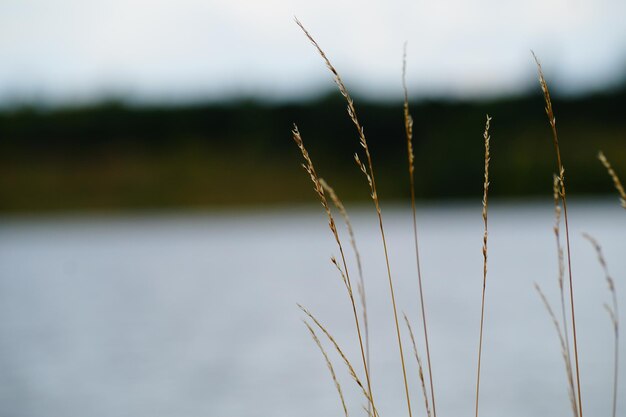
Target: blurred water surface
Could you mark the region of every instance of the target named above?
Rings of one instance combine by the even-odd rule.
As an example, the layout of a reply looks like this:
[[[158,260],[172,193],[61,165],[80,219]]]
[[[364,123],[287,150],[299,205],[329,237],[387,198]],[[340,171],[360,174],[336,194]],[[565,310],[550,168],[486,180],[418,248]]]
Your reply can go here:
[[[306,305],[329,327],[357,366],[359,358],[347,296],[328,258],[337,252],[320,208],[309,207],[258,212],[4,218],[0,229],[0,416],[23,417],[199,416],[226,417],[342,415],[342,411],[323,359],[305,331],[296,302]],[[538,281],[554,304],[558,301],[552,207],[548,200],[540,203],[499,203],[490,207],[489,266],[481,396],[481,416],[569,416],[563,363],[554,329],[532,286]],[[482,279],[482,225],[480,202],[419,207],[418,217],[438,412],[442,417],[472,414]],[[612,366],[612,332],[603,304],[611,299],[591,246],[580,237],[584,230],[599,239],[614,276],[622,309],[626,311],[625,248],[626,214],[613,199],[609,201],[577,201],[570,205],[573,264],[585,411],[591,415],[610,414]],[[388,287],[375,215],[369,206],[353,209],[352,216],[364,263],[370,320],[373,390],[382,416],[406,416]],[[404,206],[383,206],[398,302],[420,334],[410,211]],[[363,401],[338,360],[336,366],[353,415],[360,415]],[[408,359],[415,415],[424,415],[414,360]],[[626,406],[622,396],[617,410]],[[406,340],[407,357],[412,352]]]

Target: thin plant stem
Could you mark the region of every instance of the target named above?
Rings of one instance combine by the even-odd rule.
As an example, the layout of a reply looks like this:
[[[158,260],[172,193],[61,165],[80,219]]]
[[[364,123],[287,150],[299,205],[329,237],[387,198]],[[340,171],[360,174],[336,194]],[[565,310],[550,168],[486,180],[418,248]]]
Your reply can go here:
[[[546,297],[539,285],[535,282],[534,286],[540,297],[552,321],[558,336],[561,349],[561,353],[564,361],[567,377],[571,382],[573,378],[570,357],[569,353],[567,349],[565,339],[566,329],[561,330],[561,328],[555,314]],[[574,417],[578,417],[578,408],[576,400],[575,391],[571,388],[568,392],[571,406]]]
[[[573,408],[575,417],[578,415],[578,407],[575,400],[576,396],[575,386],[572,371],[571,350],[567,328],[567,320],[565,296],[564,283],[564,269],[565,271],[563,250],[561,246],[560,230],[561,216],[561,211],[560,198],[562,191],[563,171],[558,175],[553,175],[553,193],[555,216],[555,223],[553,228],[556,243],[558,264],[558,280],[560,299],[561,311],[563,326],[564,351],[563,355],[566,363],[566,367],[568,386],[569,399],[573,399]]]
[[[489,131],[491,118],[487,114],[484,133],[483,135],[485,147],[484,166],[484,181],[483,188],[482,215],[484,226],[483,244],[482,248],[483,260],[483,279],[482,292],[481,311],[479,343],[478,355],[477,372],[475,411],[475,416],[478,417],[479,405],[480,378],[483,340],[484,317],[487,271],[488,217],[488,199],[489,177],[490,147],[490,138]]]
[[[365,336],[365,340],[366,360],[371,378],[371,374],[369,326],[368,318],[364,279],[360,253],[357,246],[353,227],[345,207],[333,188],[321,177],[319,180],[322,186],[339,212],[343,219],[347,229],[353,251],[355,256],[359,278],[357,285],[357,291],[361,303],[362,311],[363,324]],[[371,415],[371,405],[368,404],[368,410]]]
[[[392,277],[385,234],[379,200],[377,192],[372,160],[363,127],[357,119],[354,103],[337,71],[331,63],[324,52],[319,45],[305,28],[300,21],[296,19],[296,22],[316,49],[333,75],[333,78],[341,93],[347,102],[347,111],[350,118],[358,132],[360,144],[364,151],[367,159],[367,168],[360,160],[357,153],[355,156],[356,161],[366,178],[370,187],[371,197],[374,203],[376,209],[383,246],[393,311],[398,344],[403,376],[408,412],[409,417],[412,417],[408,382],[405,363],[400,329],[396,304]]]
[[[588,234],[584,233],[583,235],[593,246],[597,256],[598,261],[602,268],[604,273],[606,282],[612,298],[612,307],[605,303],[604,306],[609,315],[614,332],[614,362],[613,385],[612,417],[616,416],[617,395],[618,383],[619,355],[619,315],[616,291],[614,281],[610,274],[603,254],[602,249],[597,240],[592,237]]]
[[[343,393],[342,388],[337,378],[334,368],[330,359],[326,351],[323,347],[316,333],[312,327],[309,323],[303,320],[305,325],[309,331],[311,336],[316,344],[323,355],[335,386],[338,393],[345,416],[348,417],[348,411],[347,407]]]
[[[368,391],[361,381],[351,363],[335,339],[331,334],[311,312],[301,305],[299,303],[298,306],[302,312],[306,314],[325,335],[332,344],[346,366],[351,377],[357,385],[358,385],[367,401],[372,405],[373,415],[375,417],[379,416],[378,412]]]
[[[329,206],[324,189],[307,150],[304,144],[300,133],[296,125],[292,132],[294,141],[300,150],[305,162],[303,166],[313,183],[314,188],[327,215],[329,223],[329,227],[334,237],[339,249],[343,266],[343,272],[333,257],[333,262],[340,272],[348,293],[352,309],[364,369],[366,377],[369,398],[371,399],[373,409],[375,410],[369,373],[368,363],[366,359],[364,346],[360,323],[349,274],[342,243],[339,237],[335,221]]]
[[[431,417],[431,413],[428,400],[428,394],[423,373],[423,367],[421,359],[419,355],[413,331],[408,318],[404,312],[403,316],[408,330],[413,347],[414,354],[418,365],[419,377],[423,394],[427,417]]]
[[[561,174],[561,199],[563,206],[563,211],[565,230],[569,285],[572,334],[573,338],[574,353],[576,377],[579,416],[583,417],[581,388],[577,336],[575,315],[574,294],[571,261],[571,253],[569,233],[569,229],[564,172],[565,172],[561,158],[555,117],[553,111],[549,90],[542,69],[541,65],[537,57],[533,52],[533,56],[537,65],[539,76],[539,80],[546,104],[545,110],[548,117],[552,132],[554,145],[557,161],[558,170]]]
[[[407,143],[408,165],[410,184],[411,203],[415,254],[422,319],[425,343],[426,355],[433,412],[433,416],[436,417],[436,408],[433,378],[428,336],[426,310],[423,292],[422,279],[419,251],[417,227],[416,212],[414,171],[413,132],[413,119],[409,112],[408,90],[406,84],[406,42],[404,46],[402,77],[402,82],[404,93],[404,104],[403,108],[405,128]]]

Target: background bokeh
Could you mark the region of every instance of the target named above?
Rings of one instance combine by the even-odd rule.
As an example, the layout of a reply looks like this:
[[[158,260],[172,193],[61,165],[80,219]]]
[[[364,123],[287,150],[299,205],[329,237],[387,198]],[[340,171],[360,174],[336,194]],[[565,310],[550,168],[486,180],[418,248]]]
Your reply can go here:
[[[573,194],[609,193],[610,187],[594,155],[602,148],[617,167],[626,164],[623,111],[626,101],[626,30],[621,21],[626,6],[620,1],[533,1],[507,6],[492,1],[362,3],[345,1],[310,4],[297,1],[175,2],[113,1],[104,3],[58,0],[49,2],[3,2],[0,9],[0,209],[6,212],[62,210],[107,210],[278,204],[311,200],[289,135],[293,123],[298,123],[325,176],[331,177],[347,200],[365,198],[351,160],[355,136],[326,67],[293,20],[296,14],[317,38],[339,70],[356,100],[380,170],[381,193],[390,200],[406,197],[406,176],[400,160],[404,159],[401,74],[403,43],[407,44],[407,78],[414,116],[419,196],[426,198],[475,196],[481,187],[473,181],[481,175],[481,135],[486,112],[493,116],[493,173],[507,182],[494,183],[493,196],[537,195],[550,189],[540,179],[552,172],[551,144],[531,50],[539,56],[553,92]]]

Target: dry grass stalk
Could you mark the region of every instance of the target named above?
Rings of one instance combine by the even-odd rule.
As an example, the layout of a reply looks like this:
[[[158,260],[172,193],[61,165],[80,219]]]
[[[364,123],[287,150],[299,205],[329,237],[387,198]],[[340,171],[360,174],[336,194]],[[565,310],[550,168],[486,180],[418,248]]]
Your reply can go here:
[[[418,365],[419,377],[423,394],[425,405],[427,417],[431,417],[431,413],[428,400],[428,394],[423,373],[423,367],[421,359],[418,353],[417,345],[415,339],[413,331],[408,318],[403,312],[403,315],[410,337],[412,344],[415,357]]]
[[[348,411],[341,386],[338,380],[333,366],[327,353],[323,347],[317,335],[314,330],[309,323],[303,320],[304,323],[309,331],[311,336],[323,355],[332,378],[339,396],[345,416],[348,417]]]
[[[298,128],[294,124],[293,134],[293,138],[301,152],[305,162],[303,166],[309,175],[313,183],[314,189],[318,195],[319,199],[327,214],[329,227],[334,237],[340,252],[343,266],[343,272],[336,260],[333,262],[341,272],[341,276],[346,286],[351,304],[354,319],[357,332],[358,342],[360,347],[362,360],[367,382],[368,396],[372,401],[373,406],[373,398],[369,373],[369,366],[366,357],[360,322],[354,297],[348,268],[342,244],[339,236],[334,218],[331,211],[320,179],[315,169],[312,161],[304,144]]]
[[[572,370],[571,351],[567,329],[567,320],[565,294],[564,277],[565,268],[564,263],[564,256],[561,244],[560,232],[561,214],[562,212],[560,203],[562,194],[563,172],[562,170],[559,175],[553,175],[553,193],[555,216],[555,223],[553,227],[557,251],[558,267],[558,279],[562,320],[563,324],[563,333],[558,336],[564,340],[563,357],[565,362],[568,387],[568,392],[570,399],[574,399],[572,405],[576,417],[577,415],[577,405],[575,399],[575,387]]]
[[[553,227],[557,251],[558,267],[558,280],[560,293],[561,315],[562,313],[563,328],[567,330],[567,321],[565,295],[565,288],[564,281],[565,269],[563,249],[561,245],[560,231],[561,215],[562,211],[560,203],[563,193],[562,183],[563,185],[563,171],[561,171],[559,175],[553,175],[553,195],[555,211],[555,223]],[[569,337],[566,331],[564,335],[568,354],[570,358],[569,360],[571,365],[571,350],[569,342]],[[574,385],[573,380],[569,382],[573,390]]]
[[[369,365],[369,327],[367,313],[367,305],[366,300],[364,279],[361,259],[359,250],[358,249],[354,232],[350,219],[344,205],[332,187],[329,186],[324,179],[320,178],[320,182],[325,191],[327,192],[333,203],[338,210],[343,219],[350,238],[350,243],[354,252],[359,276],[359,281],[357,284],[357,290],[362,306],[362,311],[365,333],[367,361]]]
[[[353,293],[351,288],[348,284],[346,276],[342,268],[339,264],[335,256],[331,256],[330,261],[331,259],[331,263],[335,266],[339,273],[343,283],[344,283],[349,294]]]
[[[339,246],[340,242],[335,223],[322,186],[320,180],[314,167],[314,165],[304,144],[298,128],[295,124],[292,133],[293,138],[300,151],[305,161],[302,166],[308,174],[313,184],[314,189],[319,198],[322,205],[327,214],[329,221],[329,227]]]
[[[620,201],[623,208],[626,209],[626,193],[623,187],[619,178],[613,169],[611,165],[601,150],[598,154],[598,158],[607,170],[614,183],[615,188],[618,192],[620,196]]]
[[[609,272],[601,247],[595,239],[588,234],[584,233],[583,235],[593,246],[604,273],[608,288],[612,297],[612,306],[605,303],[604,306],[610,317],[614,332],[614,365],[613,392],[612,417],[616,416],[617,395],[618,381],[619,357],[619,313],[618,309],[617,298],[614,281]]]
[[[359,280],[357,284],[357,291],[361,303],[365,337],[366,361],[370,370],[370,376],[371,378],[369,331],[369,325],[368,320],[364,278],[360,254],[356,242],[354,231],[349,217],[344,205],[332,187],[329,186],[324,179],[320,178],[320,182],[323,188],[329,196],[342,217],[346,226],[349,236],[351,245],[354,252],[358,270]]]
[[[565,329],[562,330],[554,312],[539,285],[536,282],[534,285],[554,325],[560,342],[561,352],[565,365],[568,381],[573,381],[573,375],[569,353],[566,344],[565,336],[566,332]],[[578,417],[578,406],[575,393],[573,386],[570,385],[570,389],[568,389],[568,393],[574,417]]]
[[[484,133],[483,135],[485,148],[484,163],[484,179],[483,188],[482,211],[482,215],[484,226],[483,244],[482,248],[483,260],[483,284],[482,289],[481,312],[479,339],[478,359],[477,370],[476,397],[475,404],[475,416],[478,417],[479,403],[480,379],[481,364],[484,321],[485,298],[486,288],[487,268],[488,218],[488,200],[489,178],[490,146],[490,137],[489,133],[491,117],[487,114]]]
[[[538,69],[539,80],[546,104],[545,110],[548,117],[551,128],[557,161],[558,170],[560,174],[560,195],[563,207],[563,215],[565,227],[565,231],[567,258],[569,281],[570,306],[575,365],[579,416],[583,417],[579,362],[575,314],[571,260],[571,254],[569,234],[569,227],[565,186],[564,169],[561,158],[555,117],[552,106],[549,90],[542,69],[541,65],[537,57],[533,51],[533,55]]]
[[[301,22],[296,19],[296,22],[319,53],[326,65],[333,75],[334,80],[344,98],[347,100],[347,111],[350,118],[358,132],[359,138],[359,142],[365,153],[367,161],[367,168],[358,158],[358,154],[355,158],[366,177],[370,186],[371,196],[377,212],[386,265],[396,331],[403,376],[408,411],[409,417],[412,417],[408,381],[407,377],[399,323],[390,264],[379,199],[378,198],[372,160],[363,127],[358,120],[354,103],[337,71],[331,63],[319,45],[304,27]]]
[[[409,109],[408,90],[406,84],[406,42],[404,46],[402,77],[402,82],[404,94],[404,104],[403,108],[405,129],[407,144],[408,166],[410,182],[410,188],[413,228],[414,241],[416,265],[418,279],[419,293],[425,344],[429,379],[433,409],[433,415],[436,417],[436,408],[433,379],[428,336],[426,310],[423,292],[422,279],[419,252],[416,213],[414,173],[415,170],[414,165],[413,138],[413,119],[410,113]]]
[[[369,405],[371,405],[373,414],[369,414],[375,417],[379,416],[379,415],[375,406],[373,400],[365,386],[360,379],[351,363],[332,335],[330,333],[319,321],[315,316],[304,307],[298,303],[298,306],[315,324],[325,335],[332,344],[346,366],[351,377],[361,390]]]
[[[557,176],[555,173],[553,176],[553,194],[555,214],[555,223],[553,227],[556,242],[558,258],[558,281],[561,292],[562,300],[561,300],[564,305],[563,293],[564,295],[564,270],[565,272],[563,250],[561,246],[560,230],[561,216],[562,211],[560,203],[560,200],[562,192],[562,175]]]

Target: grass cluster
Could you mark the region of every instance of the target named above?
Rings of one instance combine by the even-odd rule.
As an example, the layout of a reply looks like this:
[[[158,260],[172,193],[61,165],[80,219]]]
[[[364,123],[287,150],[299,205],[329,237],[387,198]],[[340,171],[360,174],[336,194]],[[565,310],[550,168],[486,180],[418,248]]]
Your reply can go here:
[[[350,220],[343,204],[335,192],[319,175],[304,143],[300,130],[294,125],[292,135],[304,159],[303,165],[328,218],[328,224],[340,254],[339,259],[332,257],[331,261],[337,270],[351,304],[356,337],[360,352],[359,365],[364,376],[360,376],[357,369],[325,326],[305,307],[300,306],[306,317],[304,322],[316,344],[322,352],[339,396],[344,414],[348,417],[349,411],[333,363],[319,336],[321,332],[339,356],[365,399],[364,409],[370,417],[381,416],[372,387],[370,365],[368,317],[361,262]],[[369,187],[371,199],[375,207],[382,244],[391,304],[393,313],[398,355],[401,364],[408,417],[412,417],[414,410],[409,392],[402,332],[408,332],[418,366],[426,416],[436,417],[437,413],[434,377],[434,371],[431,365],[426,302],[421,271],[416,210],[415,159],[413,148],[413,119],[410,112],[408,93],[405,80],[406,68],[406,51],[403,62],[404,121],[413,226],[418,294],[421,312],[422,344],[426,356],[425,367],[410,319],[404,314],[405,330],[401,327],[394,289],[394,277],[390,263],[383,219],[370,147],[363,126],[359,120],[354,102],[340,75],[318,43],[297,19],[296,22],[322,58],[347,104],[347,114],[357,133],[359,149],[353,158]],[[549,89],[538,58],[532,53],[536,63],[554,148],[556,171],[553,181],[555,216],[554,230],[559,268],[558,281],[560,294],[558,314],[539,286],[535,286],[557,333],[565,366],[571,409],[574,417],[583,417],[583,407],[574,298],[575,282],[572,270],[565,169],[561,154],[555,114]],[[474,415],[479,415],[482,352],[488,270],[488,216],[489,208],[491,117],[487,114],[483,133],[484,151],[484,171],[482,209],[484,229],[482,242],[483,278],[480,322],[478,326],[478,348],[476,366],[475,401]],[[614,368],[612,416],[616,416],[618,389],[619,320],[616,290],[600,246],[593,237],[586,235],[597,254],[599,262],[603,269],[612,300],[611,304],[605,305],[614,330]],[[358,280],[354,286],[353,274],[346,260],[345,249],[337,227],[331,204],[337,208],[349,233],[350,245],[356,256]],[[626,196],[618,175],[601,151],[598,157],[606,169],[619,195],[622,206],[626,209]]]

